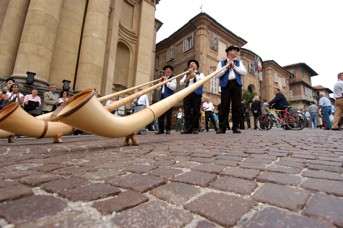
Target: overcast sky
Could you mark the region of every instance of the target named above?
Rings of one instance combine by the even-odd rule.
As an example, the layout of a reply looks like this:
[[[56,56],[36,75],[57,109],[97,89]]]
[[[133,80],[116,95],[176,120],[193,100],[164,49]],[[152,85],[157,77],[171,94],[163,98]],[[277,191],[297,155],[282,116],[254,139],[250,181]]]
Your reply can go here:
[[[263,60],[268,60],[273,59],[282,66],[300,62],[305,62],[320,75],[312,78],[312,85],[321,85],[332,88],[337,78],[337,73],[343,71],[343,0],[337,0],[252,0],[161,0],[156,9],[156,18],[162,21],[163,25],[157,35],[157,42],[169,36],[200,12],[200,6],[203,5],[203,11],[211,16],[234,33],[249,42],[244,47],[249,49],[260,55]]]

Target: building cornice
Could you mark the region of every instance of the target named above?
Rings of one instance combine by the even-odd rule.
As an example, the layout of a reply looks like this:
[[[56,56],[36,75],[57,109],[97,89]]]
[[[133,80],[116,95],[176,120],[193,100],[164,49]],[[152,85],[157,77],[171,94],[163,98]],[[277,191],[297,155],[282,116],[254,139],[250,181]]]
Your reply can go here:
[[[310,66],[305,63],[294,63],[296,64],[293,64],[289,65],[283,67],[287,70],[298,68],[298,67],[303,68],[309,72],[310,73],[310,77],[315,76],[319,75],[318,74],[315,70],[313,70]]]
[[[156,48],[158,49],[168,47],[176,42],[174,41],[180,39],[183,37],[189,32],[195,31],[197,27],[198,27],[204,24],[210,28],[214,28],[218,31],[227,39],[234,40],[240,47],[245,45],[248,42],[246,41],[229,30],[219,23],[213,18],[207,14],[205,13],[200,13],[191,19],[179,29],[167,38],[157,43]]]
[[[279,70],[280,71],[288,75],[289,77],[290,78],[294,76],[292,73],[285,69],[276,62],[277,61],[271,60],[265,60],[267,61],[263,61],[263,69],[265,69],[269,66],[273,66]]]

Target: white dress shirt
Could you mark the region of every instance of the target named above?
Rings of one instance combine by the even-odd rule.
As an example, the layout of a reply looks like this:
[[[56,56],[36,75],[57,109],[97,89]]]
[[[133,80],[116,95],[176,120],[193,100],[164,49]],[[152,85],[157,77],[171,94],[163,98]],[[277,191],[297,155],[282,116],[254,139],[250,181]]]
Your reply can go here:
[[[227,69],[229,70],[229,74],[228,79],[231,80],[235,79],[236,77],[235,72],[243,76],[247,74],[247,71],[243,63],[240,59],[236,59],[234,60],[238,60],[240,63],[238,68],[235,64],[233,69]],[[223,76],[226,72],[227,71],[223,70],[221,72],[217,74],[217,77],[219,77]],[[221,69],[222,67],[222,61],[219,62],[217,66],[217,70]],[[229,63],[229,61],[231,60],[227,59],[227,63]]]
[[[145,107],[149,106],[149,99],[147,95],[145,94],[141,96],[140,96],[137,101],[137,105],[143,106],[147,106]]]
[[[329,100],[330,99],[324,96],[325,97],[321,97],[319,100],[319,106],[324,107],[328,107],[329,106],[330,108],[331,104],[331,101]]]
[[[19,102],[20,99],[23,99],[24,97],[25,96],[21,93],[19,93],[18,97],[17,94],[13,94],[12,92],[7,92],[6,95],[8,100],[12,101]],[[19,100],[18,99],[19,97]]]
[[[214,110],[214,106],[212,102],[204,102],[202,108],[203,106],[203,109],[206,113],[206,111],[210,111],[213,112]]]
[[[169,89],[170,89],[174,91],[175,91],[176,87],[177,87],[177,83],[176,79],[174,79],[169,82],[163,85],[162,88],[161,93],[163,94],[165,90],[166,85]]]
[[[196,78],[196,82],[197,82],[205,78],[204,74],[202,73],[200,73],[198,72],[195,77]],[[187,75],[185,75],[180,81],[180,85],[186,85],[186,81]],[[192,85],[194,82],[194,78],[193,78],[189,80],[188,86]]]
[[[29,101],[38,102],[40,106],[41,104],[41,99],[37,94],[34,98],[32,95],[33,94],[29,94],[25,96],[24,99],[24,104],[27,104],[28,102]]]
[[[334,96],[337,100],[337,98],[342,98],[343,96],[343,81],[341,80],[340,80],[336,82],[334,86]]]

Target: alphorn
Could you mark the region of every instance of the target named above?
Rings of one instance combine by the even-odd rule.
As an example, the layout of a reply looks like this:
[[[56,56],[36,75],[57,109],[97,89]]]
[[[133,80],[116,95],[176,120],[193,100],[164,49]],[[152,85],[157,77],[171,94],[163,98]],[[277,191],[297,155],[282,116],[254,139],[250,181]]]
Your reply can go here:
[[[118,137],[124,137],[132,134],[150,123],[159,117],[181,101],[188,95],[222,71],[227,69],[227,65],[220,69],[219,69],[207,76],[203,79],[156,103],[136,113],[122,117],[114,116],[105,109],[99,101],[95,98],[93,90],[86,90],[74,96],[70,102],[58,113],[56,118],[60,121],[79,129],[101,136],[113,138]]]
[[[36,117],[34,117],[27,113],[17,104],[13,103],[6,106],[0,111],[0,132],[0,136],[5,137],[10,136],[14,134],[38,138],[48,137],[52,137],[57,142],[60,137],[64,135],[72,133],[73,128],[66,124],[59,122],[54,122],[50,121],[57,113],[49,113]],[[188,70],[169,79],[158,83],[152,86],[142,90],[129,96],[128,98],[124,98],[114,102],[109,106],[105,108],[110,112],[121,106],[126,104],[130,102],[134,99],[144,94],[148,93],[157,88],[169,82],[182,76],[188,72]],[[108,95],[104,97],[98,98],[98,101],[103,101],[107,99],[127,93],[153,83],[161,80],[158,79],[151,82],[142,84],[131,88]]]

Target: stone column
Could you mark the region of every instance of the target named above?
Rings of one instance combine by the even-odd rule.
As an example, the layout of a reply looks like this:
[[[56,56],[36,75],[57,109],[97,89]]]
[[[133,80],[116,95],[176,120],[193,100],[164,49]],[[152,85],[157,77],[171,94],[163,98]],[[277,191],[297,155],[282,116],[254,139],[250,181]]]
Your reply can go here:
[[[102,83],[101,93],[104,94],[108,94],[113,92],[113,81],[114,83],[113,77],[115,70],[115,63],[116,59],[117,45],[119,36],[119,32],[120,8],[120,1],[112,1],[111,9],[111,13],[108,30],[107,46],[106,49],[105,58],[104,71]]]
[[[139,34],[138,46],[137,63],[137,67],[135,75],[135,83],[138,84],[146,82],[152,80],[153,76],[151,70],[153,66],[153,43],[155,31],[154,23],[155,19],[155,9],[154,5],[146,2],[147,1],[141,1],[141,14],[139,30],[138,34]]]
[[[17,57],[13,74],[22,74],[28,71],[36,72],[38,78],[48,80],[49,76],[51,61],[54,49],[57,30],[60,18],[60,14],[64,0],[31,0],[27,14],[23,31],[17,55]]]
[[[51,65],[49,82],[58,86],[58,87],[62,85],[62,80],[70,80],[72,84],[74,83],[79,47],[81,39],[81,33],[82,27],[86,4],[86,0],[64,0],[63,8],[61,14],[61,19],[58,28],[54,51],[52,60]]]
[[[76,87],[74,88],[77,90],[82,90],[88,88],[94,88],[100,93],[104,67],[104,61],[108,28],[109,12],[110,0],[89,0],[86,18],[83,33],[81,49],[78,68],[77,71]]]
[[[2,25],[0,32],[0,76],[4,76],[11,75],[13,70],[16,56],[18,47],[20,40],[21,34],[24,24],[27,9],[29,0],[11,0],[8,5],[8,6]]]
[[[0,29],[1,31],[1,27],[6,13],[9,2],[9,0],[1,0],[0,3]]]

